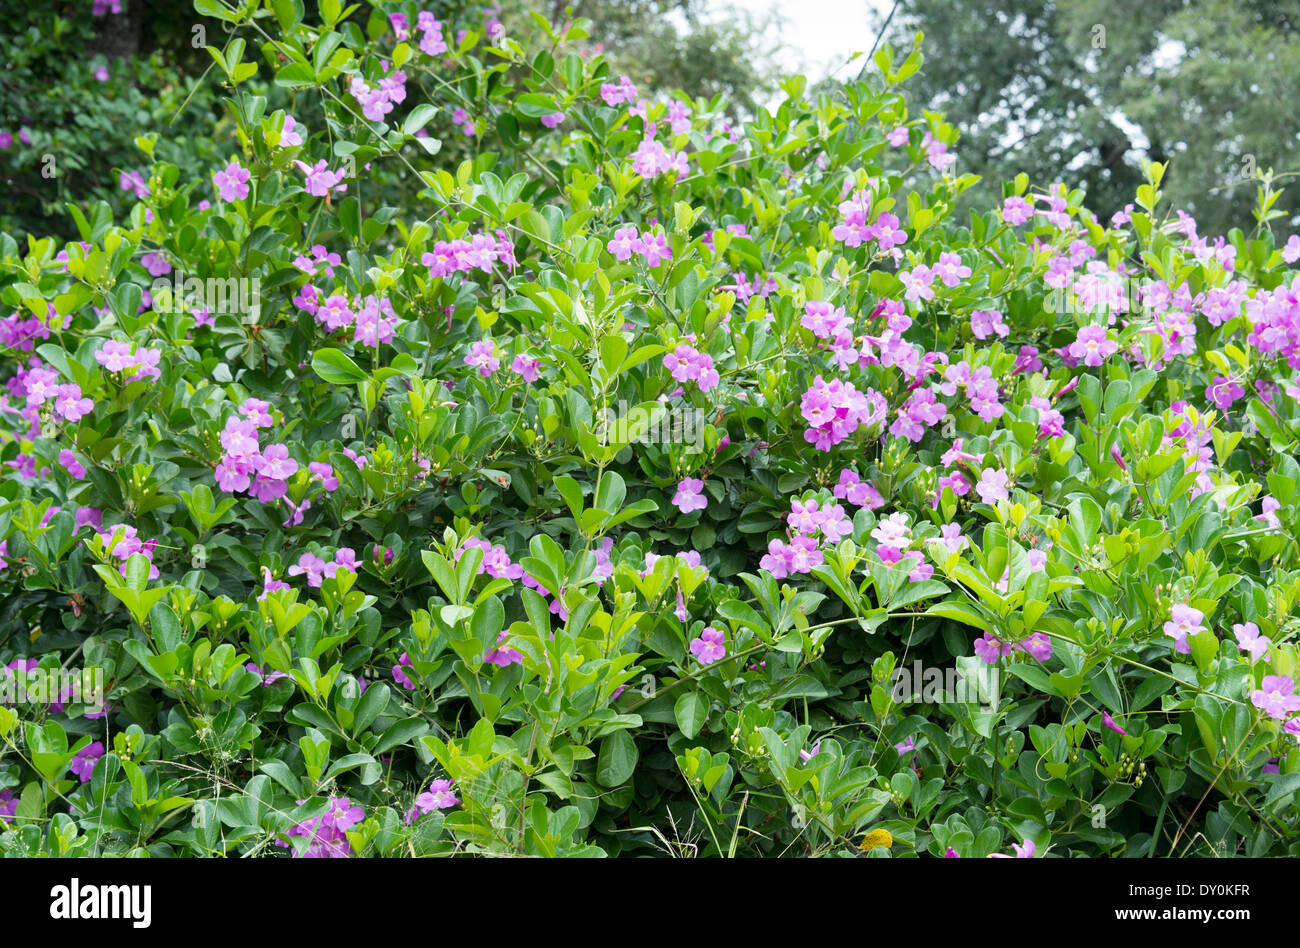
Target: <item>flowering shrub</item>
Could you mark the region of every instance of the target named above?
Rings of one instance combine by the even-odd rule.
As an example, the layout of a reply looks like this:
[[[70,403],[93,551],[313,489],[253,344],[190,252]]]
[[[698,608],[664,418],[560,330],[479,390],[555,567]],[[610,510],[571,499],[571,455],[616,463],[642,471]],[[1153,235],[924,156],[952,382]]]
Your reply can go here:
[[[157,160],[134,180],[129,214],[74,212],[79,241],[0,239],[4,395],[0,541],[0,848],[15,853],[394,855],[482,852],[592,856],[661,851],[956,856],[1295,854],[1300,725],[1295,636],[1300,337],[1300,238],[1274,239],[1266,191],[1255,235],[1199,236],[1193,219],[1159,210],[1162,167],[1153,164],[1131,210],[1100,221],[1067,186],[1009,182],[1004,205],[950,221],[951,201],[972,183],[940,115],[912,111],[901,87],[922,59],[878,53],[875,71],[833,98],[788,79],[782,104],[741,127],[725,124],[717,103],[650,94],[575,49],[584,25],[478,18],[443,23],[411,2],[345,10],[328,0],[310,23],[297,2],[197,2],[199,12],[228,21],[226,46],[210,48],[236,130],[199,177]],[[76,690],[37,702],[12,698],[37,669],[101,668],[104,702]],[[441,112],[481,143],[476,158],[443,168],[426,126]],[[397,207],[375,199],[371,175],[404,179],[419,195]]]

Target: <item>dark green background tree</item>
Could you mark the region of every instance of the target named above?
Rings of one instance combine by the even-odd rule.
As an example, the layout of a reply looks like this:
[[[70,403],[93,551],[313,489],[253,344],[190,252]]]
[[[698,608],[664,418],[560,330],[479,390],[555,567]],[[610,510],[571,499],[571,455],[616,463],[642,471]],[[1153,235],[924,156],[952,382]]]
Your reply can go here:
[[[961,131],[958,168],[984,175],[986,180],[965,195],[968,202],[987,202],[999,183],[1024,170],[1034,181],[1067,180],[1087,188],[1089,206],[1109,214],[1133,199],[1143,157],[1170,163],[1164,185],[1171,204],[1195,214],[1205,235],[1235,227],[1254,228],[1255,187],[1252,169],[1299,170],[1300,114],[1290,105],[1300,84],[1300,0],[1163,0],[1118,4],[1102,0],[977,0],[955,4],[949,0],[902,0],[884,35],[894,46],[909,46],[916,31],[924,32],[925,66],[913,82],[914,100],[943,111]],[[1290,187],[1277,206],[1293,222],[1300,211],[1300,192]]]

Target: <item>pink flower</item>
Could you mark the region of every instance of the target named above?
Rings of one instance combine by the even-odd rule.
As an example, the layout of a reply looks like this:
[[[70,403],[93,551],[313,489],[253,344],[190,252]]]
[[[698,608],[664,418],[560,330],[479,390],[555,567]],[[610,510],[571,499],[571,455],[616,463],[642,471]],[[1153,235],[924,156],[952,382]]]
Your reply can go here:
[[[664,260],[672,259],[673,254],[665,235],[661,233],[648,234],[641,235],[642,248],[641,253],[649,267],[657,266]]]
[[[1032,205],[1022,197],[1014,196],[1005,199],[1002,209],[1002,217],[1004,222],[1013,226],[1024,224],[1032,218],[1034,211]]]
[[[614,106],[627,102],[633,102],[637,97],[637,88],[625,74],[620,79],[618,83],[602,83],[600,91],[600,95],[607,105]]]
[[[326,563],[322,573],[328,578],[334,578],[339,569],[345,569],[353,573],[357,572],[359,568],[354,549],[347,547],[342,547],[337,550],[333,561]]]
[[[482,378],[486,378],[493,374],[500,367],[500,359],[494,355],[495,346],[493,340],[482,340],[472,344],[469,353],[464,359],[465,364],[473,367],[477,367]]]
[[[249,192],[248,181],[250,177],[250,172],[241,166],[237,159],[232,159],[230,163],[223,169],[215,173],[213,177],[213,183],[219,199],[227,202],[248,197]]]
[[[1233,624],[1232,631],[1240,651],[1247,652],[1253,661],[1257,661],[1266,654],[1272,642],[1269,637],[1261,635],[1257,625],[1251,621],[1243,624]]]
[[[677,490],[672,502],[684,513],[705,509],[708,503],[707,499],[702,493],[704,485],[702,480],[694,478],[686,478],[679,482]]]
[[[1105,326],[1089,325],[1080,329],[1074,342],[1069,345],[1068,353],[1074,360],[1082,360],[1085,365],[1094,367],[1102,364],[1104,360],[1117,351],[1118,347],[1117,343],[1107,337],[1107,332]]]
[[[288,447],[283,444],[272,444],[263,450],[261,456],[261,464],[257,471],[260,475],[271,479],[284,480],[293,474],[298,470],[298,462],[288,455]]]
[[[1288,714],[1300,711],[1300,697],[1294,694],[1295,687],[1292,678],[1285,676],[1266,676],[1262,679],[1261,688],[1251,692],[1251,702],[1271,717],[1279,720],[1286,718]]]
[[[286,114],[280,134],[279,147],[296,147],[303,145],[303,126],[297,123],[292,116]]]
[[[630,226],[617,229],[613,238],[607,244],[607,250],[619,261],[629,260],[634,253],[640,253],[644,246],[635,227]]]
[[[54,404],[56,413],[71,422],[76,422],[93,410],[94,404],[90,398],[83,397],[79,386],[74,384],[58,386]]]
[[[972,313],[970,321],[971,330],[977,339],[983,340],[994,334],[1001,338],[1007,337],[1010,331],[1003,319],[1002,312],[995,310],[977,310]]]
[[[538,360],[529,358],[521,354],[516,355],[511,365],[511,370],[522,377],[527,382],[534,382],[538,380],[539,376],[538,369],[540,364]]]
[[[140,171],[122,171],[119,176],[120,189],[133,191],[137,198],[147,197],[151,193]]]
[[[940,278],[946,287],[955,287],[964,279],[970,276],[972,272],[970,267],[966,266],[958,254],[951,252],[942,252],[933,270],[934,275]]]
[[[154,252],[150,252],[143,255],[141,259],[141,263],[151,275],[156,277],[164,275],[171,272],[172,268],[165,256]]]
[[[723,632],[711,626],[705,626],[700,635],[691,641],[690,650],[702,664],[707,665],[724,658],[726,654],[725,640]]]
[[[66,448],[60,451],[58,458],[59,464],[65,468],[74,480],[79,480],[85,478],[86,474],[86,470],[78,461],[74,453]]]
[[[982,502],[992,505],[999,500],[1009,499],[1008,483],[1009,479],[1005,471],[995,468],[985,468],[981,474],[981,480],[974,486]]]
[[[1102,722],[1105,727],[1121,735],[1128,733],[1117,724],[1108,712],[1102,711]]]
[[[455,806],[460,802],[453,791],[453,782],[449,779],[439,779],[433,781],[428,790],[418,796],[415,802],[415,807],[421,814],[426,814],[436,809],[445,809]]]
[[[503,667],[516,663],[521,663],[524,657],[522,653],[507,645],[502,644],[508,636],[507,630],[502,630],[498,636],[496,646],[484,654],[484,662]]]
[[[326,566],[326,562],[321,558],[309,552],[302,554],[296,564],[289,567],[288,572],[289,576],[306,575],[308,586],[314,588],[321,587]]]
[[[1204,630],[1203,622],[1204,618],[1203,613],[1185,604],[1173,604],[1171,611],[1171,619],[1164,623],[1163,629],[1166,635],[1173,637],[1175,641],[1175,652],[1182,654],[1190,654],[1191,650],[1187,639],[1189,635],[1194,635]]]
[[[345,175],[342,170],[336,171],[329,170],[325,160],[321,159],[314,166],[310,166],[300,160],[293,162],[305,176],[305,189],[308,194],[320,197],[328,195],[331,190],[342,193],[346,191],[346,184],[341,183]]]

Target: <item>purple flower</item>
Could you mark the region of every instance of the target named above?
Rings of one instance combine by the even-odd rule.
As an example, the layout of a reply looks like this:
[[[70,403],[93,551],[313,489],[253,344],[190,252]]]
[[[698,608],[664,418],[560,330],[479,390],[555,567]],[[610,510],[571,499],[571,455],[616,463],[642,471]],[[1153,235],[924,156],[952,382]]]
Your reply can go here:
[[[460,803],[453,790],[453,781],[449,779],[438,779],[431,782],[428,790],[418,796],[415,801],[415,808],[422,814],[426,814],[436,809],[448,809]]]
[[[516,663],[521,663],[524,657],[522,653],[507,645],[502,644],[509,634],[506,630],[502,630],[498,636],[496,646],[484,654],[484,662],[503,667]]]
[[[413,668],[412,664],[407,653],[403,652],[399,658],[399,663],[392,668],[392,673],[395,680],[398,684],[406,690],[412,691],[416,690],[416,685],[406,674],[402,668]]]
[[[1005,471],[995,468],[986,468],[982,472],[980,481],[974,486],[982,502],[992,505],[999,500],[1009,499],[1008,485],[1009,479]]]
[[[1023,224],[1032,218],[1034,212],[1033,205],[1021,197],[1013,196],[1005,199],[1002,210],[1002,217],[1005,223],[1014,226]]]
[[[521,354],[516,355],[511,365],[511,370],[522,377],[527,382],[535,382],[539,377],[538,369],[540,364],[538,360],[529,358]]]
[[[1165,634],[1175,638],[1175,652],[1182,654],[1191,654],[1190,646],[1187,640],[1189,635],[1194,635],[1204,630],[1203,622],[1204,618],[1203,613],[1185,604],[1173,604],[1171,611],[1171,617],[1170,621],[1165,622],[1163,627]]]
[[[147,197],[151,193],[140,171],[122,171],[119,176],[120,189],[133,191],[137,198]]]
[[[1300,710],[1300,697],[1294,694],[1295,687],[1292,678],[1285,676],[1265,676],[1261,683],[1261,688],[1251,692],[1251,702],[1272,718],[1283,719],[1289,714]]]
[[[308,194],[320,197],[327,196],[331,190],[342,193],[346,191],[347,186],[342,181],[345,176],[343,170],[335,171],[329,170],[325,160],[321,159],[314,166],[310,166],[300,160],[295,160],[295,164],[305,176],[305,189]]]
[[[1207,398],[1221,411],[1225,411],[1230,408],[1233,403],[1245,394],[1244,388],[1233,380],[1222,376],[1216,376],[1206,391]]]
[[[86,477],[86,470],[78,461],[74,453],[67,449],[62,449],[58,457],[58,462],[69,474],[75,480],[80,480]]]
[[[1004,643],[990,632],[985,632],[982,638],[978,639],[974,642],[974,650],[977,656],[987,664],[995,664],[999,658],[1010,656],[1016,647],[1009,643]]]
[[[1243,624],[1233,624],[1232,631],[1240,651],[1248,652],[1253,662],[1257,661],[1266,654],[1272,642],[1269,637],[1261,635],[1257,625],[1251,621]]]
[[[633,254],[642,252],[644,245],[639,235],[636,227],[630,226],[617,229],[612,239],[607,242],[607,249],[618,261],[627,261]]]
[[[970,324],[972,332],[977,339],[983,340],[994,334],[1002,338],[1008,337],[1010,330],[1003,319],[1002,312],[995,310],[976,310],[971,314]]]
[[[96,741],[81,749],[70,763],[70,769],[80,780],[83,784],[90,781],[93,771],[99,759],[105,754],[104,743]]]
[[[470,352],[464,359],[464,363],[473,367],[477,367],[482,378],[486,378],[493,374],[500,367],[500,359],[494,355],[495,343],[491,340],[482,340],[471,344]]]
[[[311,553],[307,552],[302,554],[296,564],[289,567],[288,572],[289,576],[306,575],[309,587],[318,588],[322,585],[326,563],[323,559]]]
[[[1103,361],[1118,350],[1118,344],[1107,337],[1107,331],[1104,326],[1091,325],[1080,328],[1074,342],[1069,345],[1068,350],[1069,356],[1077,361],[1082,360],[1085,365],[1094,367],[1102,365]]]
[[[265,672],[258,664],[250,662],[245,665],[245,670],[256,675],[261,679],[261,683],[263,687],[267,687],[275,682],[275,681],[289,677],[286,673],[273,670],[269,672]],[[284,588],[289,588],[284,584],[278,584]],[[267,572],[269,576],[269,570]]]
[[[251,173],[240,165],[237,159],[232,159],[225,168],[215,173],[213,177],[213,183],[219,199],[227,202],[248,197],[249,192],[248,181]]]
[[[711,626],[706,626],[698,637],[692,640],[690,644],[690,650],[702,664],[707,665],[724,658],[726,654],[725,640],[723,632]]]
[[[75,422],[91,412],[94,406],[92,400],[82,396],[80,387],[75,384],[59,385],[55,399],[55,411],[61,416],[69,421]]]
[[[708,503],[707,499],[703,494],[704,482],[696,478],[686,478],[679,482],[676,493],[672,501],[682,513],[689,513],[696,510],[704,510]]]

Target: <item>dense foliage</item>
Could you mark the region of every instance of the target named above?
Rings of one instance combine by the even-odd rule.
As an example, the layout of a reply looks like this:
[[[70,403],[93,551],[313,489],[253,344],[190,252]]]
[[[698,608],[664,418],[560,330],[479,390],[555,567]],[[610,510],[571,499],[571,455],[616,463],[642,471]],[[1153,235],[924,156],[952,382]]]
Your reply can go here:
[[[198,12],[230,24],[212,54],[233,132],[213,159],[166,160],[166,130],[144,135],[126,212],[72,209],[78,240],[0,238],[5,430],[0,471],[0,848],[9,854],[686,854],[931,856],[1296,853],[1300,760],[1295,631],[1300,335],[1299,237],[1270,233],[1272,190],[1262,188],[1256,232],[1208,239],[1161,201],[1161,165],[1149,165],[1130,212],[1098,220],[1069,187],[1017,177],[996,204],[958,221],[949,211],[966,188],[953,128],[903,95],[921,53],[896,61],[887,48],[843,95],[810,97],[796,76],[779,107],[734,126],[722,101],[646,95],[582,46],[587,24],[475,16],[445,22],[407,2],[368,9],[327,0],[309,21],[299,0],[196,1]],[[473,155],[451,162],[430,128],[477,139]],[[66,686],[57,668],[102,673],[104,705],[89,674]]]

